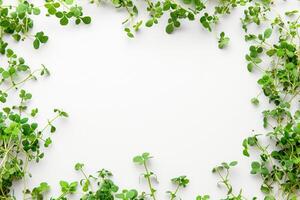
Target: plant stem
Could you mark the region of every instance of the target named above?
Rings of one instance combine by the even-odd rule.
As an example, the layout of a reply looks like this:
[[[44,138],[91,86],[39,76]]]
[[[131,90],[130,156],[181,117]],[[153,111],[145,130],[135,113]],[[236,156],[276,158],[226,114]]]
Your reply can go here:
[[[156,190],[153,188],[151,180],[151,174],[149,172],[146,162],[144,162],[144,167],[146,172],[145,177],[147,181],[150,191],[150,194],[153,199],[154,200],[156,200],[155,193]]]
[[[180,185],[178,185],[176,189],[171,198],[171,200],[174,200],[176,197],[177,192],[179,191]]]

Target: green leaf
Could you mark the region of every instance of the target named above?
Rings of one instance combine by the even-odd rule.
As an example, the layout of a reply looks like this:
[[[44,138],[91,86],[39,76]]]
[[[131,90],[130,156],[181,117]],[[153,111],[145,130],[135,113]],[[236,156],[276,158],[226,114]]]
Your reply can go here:
[[[74,0],[64,0],[64,2],[68,5],[72,5],[74,2]]]
[[[41,11],[40,10],[40,9],[36,7],[34,8],[33,9],[33,14],[35,15],[39,15]]]
[[[171,34],[174,30],[174,25],[173,24],[169,24],[167,25],[165,31],[166,29],[166,33]]]
[[[247,68],[248,71],[251,72],[253,71],[254,65],[253,63],[248,63]]]
[[[15,34],[11,36],[17,41],[20,41],[21,39],[21,35],[19,34]]]
[[[5,79],[10,77],[10,76],[9,72],[5,71],[2,72],[2,77]]]
[[[81,18],[84,24],[90,24],[91,22],[91,17],[87,16],[86,16],[82,18]]]
[[[83,163],[76,163],[75,166],[75,170],[78,171],[83,169],[84,165]]]
[[[251,174],[255,174],[259,172],[261,167],[260,163],[256,161],[255,161],[251,163],[251,165],[252,171],[251,169]]]
[[[133,162],[139,164],[143,164],[144,162],[144,160],[142,156],[137,156],[133,158]]]
[[[274,197],[270,195],[267,196],[263,199],[266,200],[276,200],[275,197]]]
[[[223,31],[220,35],[220,37],[218,41],[218,46],[221,50],[222,49],[228,45],[230,40],[230,38],[225,36],[225,34]]]
[[[147,21],[145,25],[147,27],[152,27],[153,25],[153,19],[151,19]]]
[[[296,10],[291,10],[293,11],[289,11],[285,12],[285,15],[288,16],[292,16],[298,13],[300,11]]]
[[[45,141],[44,144],[45,147],[48,147],[52,142],[51,138],[48,137]]]
[[[37,39],[36,38],[33,42],[33,46],[35,49],[39,49],[40,45],[40,41]]]
[[[229,163],[230,167],[231,165],[232,167],[237,165],[239,163],[237,161],[233,161]]]
[[[69,187],[69,183],[65,181],[60,181],[59,183],[61,187],[61,191],[64,192],[68,192]]]
[[[65,16],[60,19],[60,24],[64,26],[68,24],[69,21],[67,17]]]
[[[22,14],[26,12],[28,8],[28,4],[22,3],[21,3],[17,6],[16,11],[18,14]]]
[[[270,38],[270,37],[272,34],[272,30],[273,29],[269,28],[265,30],[264,33],[264,37],[265,39]]]
[[[128,32],[127,35],[129,38],[134,38],[134,35],[130,32]]]
[[[252,98],[251,101],[252,104],[257,106],[259,104],[259,100],[256,98]]]
[[[56,131],[56,127],[52,125],[51,124],[50,132],[53,133]]]
[[[138,193],[137,190],[133,190],[135,189],[128,191],[126,195],[128,197],[126,198],[133,199],[136,197],[137,197]]]

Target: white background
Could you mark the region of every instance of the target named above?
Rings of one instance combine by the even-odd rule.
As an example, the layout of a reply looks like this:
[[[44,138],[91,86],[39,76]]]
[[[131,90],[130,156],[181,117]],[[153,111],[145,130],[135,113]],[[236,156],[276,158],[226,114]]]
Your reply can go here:
[[[183,24],[182,28],[168,36],[164,31],[166,16],[162,18],[162,23],[150,29],[144,27],[134,39],[126,38],[121,23],[126,17],[126,13],[116,10],[110,6],[98,7],[86,4],[84,8],[93,18],[92,24],[87,26],[75,26],[61,27],[55,18],[47,19],[38,16],[35,31],[44,30],[50,38],[49,42],[38,51],[32,49],[29,39],[18,52],[25,57],[35,69],[42,63],[49,67],[52,73],[51,77],[25,85],[34,95],[33,105],[39,107],[43,122],[52,116],[52,108],[62,108],[70,114],[70,118],[56,121],[58,131],[53,137],[53,144],[46,152],[45,158],[39,163],[30,166],[33,176],[28,182],[29,186],[34,186],[43,181],[47,181],[51,185],[53,194],[59,193],[58,182],[63,179],[70,181],[79,179],[80,175],[72,169],[76,161],[85,163],[87,172],[92,173],[102,168],[110,169],[114,174],[114,181],[122,187],[146,189],[146,183],[138,179],[143,170],[132,163],[132,157],[143,152],[150,152],[155,157],[151,162],[151,169],[157,174],[159,181],[158,185],[159,199],[166,199],[165,191],[173,188],[169,179],[179,175],[187,175],[190,179],[190,185],[179,195],[184,199],[194,199],[197,194],[210,194],[213,199],[219,198],[225,191],[217,186],[218,178],[211,173],[212,167],[223,161],[239,160],[239,166],[232,171],[232,180],[237,190],[244,188],[245,196],[260,196],[258,179],[249,174],[251,160],[242,156],[242,140],[252,134],[252,130],[262,131],[261,111],[266,105],[257,108],[250,104],[250,99],[258,94],[259,90],[256,81],[259,75],[248,73],[244,59],[248,47],[244,41],[239,19],[242,12],[235,11],[232,16],[224,18],[216,33],[209,33],[202,28],[198,21]],[[224,50],[218,50],[216,36],[219,31],[225,31],[231,38],[230,45]]]

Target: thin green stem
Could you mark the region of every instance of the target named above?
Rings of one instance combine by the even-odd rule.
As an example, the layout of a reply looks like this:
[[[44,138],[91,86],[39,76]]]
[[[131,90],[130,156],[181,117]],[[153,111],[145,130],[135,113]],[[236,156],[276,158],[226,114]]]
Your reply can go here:
[[[154,200],[156,200],[155,191],[157,191],[153,188],[151,180],[151,175],[148,169],[146,162],[144,162],[144,167],[146,172],[145,177],[147,181],[150,191],[150,194],[153,199]]]

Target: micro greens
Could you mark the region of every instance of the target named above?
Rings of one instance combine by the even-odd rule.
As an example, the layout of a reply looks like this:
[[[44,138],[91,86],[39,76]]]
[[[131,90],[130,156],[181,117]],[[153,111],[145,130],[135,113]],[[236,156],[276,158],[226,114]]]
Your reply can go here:
[[[300,16],[298,10],[288,10],[282,16],[272,9],[273,0],[218,0],[211,11],[207,2],[200,0],[185,0],[178,2],[174,0],[145,0],[146,10],[149,16],[145,21],[139,18],[139,9],[133,0],[110,0],[111,4],[118,9],[124,10],[129,16],[123,21],[124,30],[128,37],[133,38],[143,25],[149,28],[159,23],[164,14],[169,15],[164,31],[169,34],[178,30],[182,24],[183,20],[196,21],[205,29],[212,32],[224,15],[229,15],[233,9],[243,8],[243,15],[241,22],[242,28],[245,32],[245,41],[250,43],[249,52],[245,57],[248,72],[261,72],[261,76],[257,82],[262,91],[256,96],[251,99],[251,103],[258,107],[262,95],[268,99],[270,104],[269,108],[263,111],[263,127],[267,129],[267,134],[254,134],[243,140],[243,156],[250,157],[250,149],[256,149],[260,155],[253,160],[251,164],[250,174],[260,177],[262,181],[261,188],[265,200],[285,199],[290,200],[297,200],[300,192],[300,110],[294,107],[299,102],[300,84],[300,36],[299,32],[300,24]],[[59,117],[68,117],[67,113],[59,109],[54,109],[54,116],[43,125],[38,124],[35,118],[39,112],[39,108],[27,106],[33,95],[21,87],[29,81],[36,80],[38,76],[49,76],[49,70],[43,65],[38,69],[33,70],[26,64],[25,59],[15,53],[8,43],[10,37],[17,42],[30,38],[34,49],[38,49],[50,39],[42,30],[32,34],[34,23],[33,16],[42,14],[41,8],[45,9],[46,16],[57,18],[60,25],[65,26],[72,22],[76,24],[91,24],[91,17],[83,14],[83,7],[78,4],[76,0],[45,0],[43,5],[38,6],[28,0],[19,0],[15,4],[8,1],[0,0],[0,52],[2,60],[0,70],[0,101],[2,105],[0,113],[0,199],[16,199],[13,189],[15,181],[20,180],[24,181],[23,199],[42,200],[50,189],[49,183],[43,182],[33,189],[28,188],[26,182],[31,175],[28,168],[29,162],[39,162],[44,156],[44,149],[52,143],[51,136],[56,130],[54,123]],[[96,175],[88,175],[85,171],[83,163],[77,163],[74,168],[84,177],[79,181],[60,181],[61,194],[50,199],[64,200],[72,198],[74,194],[79,194],[81,200],[111,200],[115,199],[130,200],[144,200],[148,199],[157,200],[157,192],[154,183],[158,177],[149,169],[149,163],[152,157],[149,153],[144,153],[133,158],[134,163],[144,168],[143,176],[148,186],[148,191],[140,192],[136,189],[121,189],[112,181],[112,173],[104,169],[98,171]],[[256,199],[256,197],[246,198],[241,190],[235,191],[229,179],[232,167],[236,166],[238,162],[234,161],[229,163],[224,162],[213,168],[213,172],[220,178],[219,185],[226,187],[227,193],[223,199],[229,200]],[[180,191],[188,185],[189,179],[183,175],[170,180],[175,186],[174,190],[167,191],[167,196],[171,200],[180,199]],[[218,46],[221,50],[229,44],[230,38],[222,31],[218,38]],[[267,28],[259,34],[250,33],[250,25],[262,25]],[[198,195],[195,200],[210,200],[210,195]],[[90,3],[101,5],[101,0],[90,0]],[[10,105],[10,98],[20,102],[16,105]],[[268,138],[267,145],[261,141],[262,135]]]
[[[71,198],[73,194],[78,194],[81,200],[111,200],[115,199],[128,200],[145,200],[150,199],[154,200],[157,199],[156,194],[156,190],[153,188],[151,180],[152,178],[157,179],[154,173],[149,171],[148,165],[152,156],[148,153],[144,153],[141,155],[136,156],[132,159],[135,164],[143,166],[145,171],[143,175],[147,182],[149,190],[149,192],[145,191],[140,192],[136,189],[124,189],[120,190],[119,186],[116,185],[112,179],[113,174],[109,171],[105,169],[101,169],[95,175],[88,175],[85,171],[83,163],[76,163],[74,168],[84,177],[79,181],[68,182],[63,180],[59,182],[61,193],[58,197],[52,197],[51,200],[65,200]],[[241,200],[241,190],[238,196],[234,195],[228,178],[230,169],[238,163],[234,161],[228,164],[223,162],[220,166],[216,166],[213,170],[214,173],[217,173],[220,179],[220,183],[224,184],[228,190],[226,197],[229,200]],[[176,186],[174,191],[166,191],[169,200],[181,199],[178,195],[181,188],[185,188],[189,183],[189,179],[185,176],[179,176],[170,180]],[[51,188],[48,184],[43,182],[31,191],[27,189],[28,199],[43,199],[46,194]],[[208,195],[200,196],[200,195],[195,198],[197,200],[208,200],[210,199]]]

